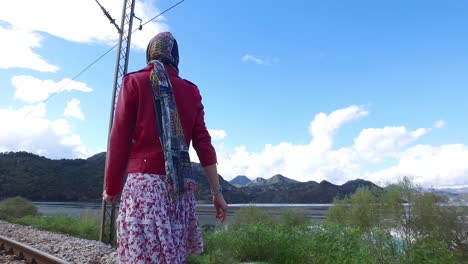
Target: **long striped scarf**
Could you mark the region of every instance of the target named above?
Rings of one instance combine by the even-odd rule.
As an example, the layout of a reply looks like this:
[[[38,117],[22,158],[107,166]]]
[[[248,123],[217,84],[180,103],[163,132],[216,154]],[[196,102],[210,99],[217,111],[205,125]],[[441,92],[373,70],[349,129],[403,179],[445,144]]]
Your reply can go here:
[[[148,64],[152,64],[154,67],[150,75],[151,88],[153,92],[153,97],[157,122],[157,127],[160,134],[160,141],[164,152],[166,175],[171,188],[169,193],[171,200],[175,201],[183,195],[185,191],[185,179],[193,179],[192,170],[188,149],[173,94],[170,79],[165,67],[164,62],[178,70],[178,50],[177,43],[170,33],[166,32],[159,34],[153,38],[148,46],[147,53],[147,60]]]

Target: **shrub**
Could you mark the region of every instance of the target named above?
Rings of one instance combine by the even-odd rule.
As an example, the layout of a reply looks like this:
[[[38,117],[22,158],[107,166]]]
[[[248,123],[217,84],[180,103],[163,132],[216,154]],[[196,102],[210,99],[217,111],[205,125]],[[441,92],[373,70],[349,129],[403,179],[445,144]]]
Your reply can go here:
[[[0,219],[11,221],[18,218],[31,215],[37,215],[37,209],[32,203],[32,202],[21,197],[16,197],[7,199],[0,202]]]
[[[206,255],[210,255],[212,259],[217,259],[217,255],[221,253],[222,256],[226,256],[230,259],[234,259],[240,261],[265,261],[269,263],[306,263],[304,255],[299,253],[304,247],[299,244],[304,238],[304,232],[300,232],[300,229],[288,227],[277,223],[270,224],[260,223],[250,224],[232,229],[220,230],[205,234],[205,243]]]
[[[298,227],[310,225],[311,222],[307,215],[303,210],[291,208],[288,208],[283,211],[280,216],[279,220],[280,224],[281,224],[287,227]]]
[[[406,252],[408,252],[408,254],[402,258],[401,263],[414,263],[437,264],[452,264],[459,263],[454,252],[450,251],[446,243],[442,241],[436,241],[428,239],[420,239],[414,243],[407,246]]]
[[[376,211],[377,197],[370,190],[364,187],[359,187],[356,191],[350,198],[350,203],[351,205],[349,219],[351,225],[363,231],[368,231],[374,227],[378,226],[379,222],[379,218],[377,210]]]
[[[269,225],[275,222],[274,218],[265,210],[254,206],[247,206],[249,207],[244,207],[238,210],[235,216],[229,228],[236,229],[243,226],[254,224],[263,223]]]
[[[205,255],[192,257],[190,263],[237,263],[234,261],[278,263],[302,263],[306,264],[325,263],[375,263],[376,258],[379,263],[398,263],[399,256],[398,247],[390,235],[383,232],[373,231],[366,236],[358,229],[346,228],[336,225],[318,225],[310,226],[307,220],[302,219],[301,212],[286,210],[278,221],[270,220],[263,222],[264,217],[263,212],[258,212],[256,208],[249,208],[250,213],[247,224],[241,225],[237,224],[235,228],[229,227],[204,233],[205,245]],[[253,215],[263,217],[256,221]]]
[[[305,238],[305,233],[309,222],[302,212],[294,210],[285,210],[279,218],[275,219],[266,211],[262,209],[254,207],[248,207],[240,210],[232,224],[224,228],[215,230],[214,232],[204,232],[205,248],[206,253],[202,256],[192,257],[191,263],[238,263],[238,261],[266,261],[269,263],[306,263],[306,256],[303,252],[305,247],[300,245]]]
[[[207,254],[199,256],[190,256],[188,259],[188,263],[193,264],[217,264],[221,263],[226,264],[235,264],[240,263],[231,256],[227,254],[226,255],[226,251],[219,249],[214,250],[216,251],[211,252],[211,254]]]
[[[326,218],[327,222],[334,224],[345,226],[347,226],[349,222],[349,218],[350,208],[349,203],[350,203],[348,198],[341,199],[337,198],[335,198],[333,202],[333,206],[329,208],[327,212],[326,213]]]
[[[318,226],[312,229],[307,242],[307,246],[309,254],[308,258],[310,262],[308,263],[322,263],[326,264],[339,263],[369,263],[368,258],[365,253],[366,251],[362,244],[362,240],[360,234],[354,229],[348,229],[335,225],[325,225],[321,226]]]
[[[333,206],[328,211],[326,217],[330,223],[353,227],[363,231],[367,231],[379,225],[379,211],[377,210],[378,198],[372,191],[364,187],[359,187],[354,194],[352,194],[349,198],[341,199],[334,199]]]
[[[382,245],[390,250],[387,255],[395,251],[391,248],[397,244],[392,243],[397,241],[401,244],[398,248],[402,256],[413,261],[420,261],[430,255],[427,251],[431,246],[435,246],[433,254],[440,254],[442,260],[446,256],[448,261],[455,257],[468,259],[468,217],[468,209],[465,207],[440,204],[444,199],[431,193],[424,193],[407,178],[403,178],[399,183],[386,188],[384,192],[377,194],[365,189],[360,188],[348,198],[335,200],[332,206],[327,213],[327,222],[340,225],[346,229],[355,228],[361,232],[365,240],[375,242],[370,249]],[[427,263],[438,263],[438,258],[434,257],[432,261]],[[394,234],[393,242],[387,238],[390,234]],[[380,251],[373,250],[375,255],[379,257]],[[440,241],[445,247],[440,246],[436,241]],[[375,237],[376,231],[380,233],[377,238]]]

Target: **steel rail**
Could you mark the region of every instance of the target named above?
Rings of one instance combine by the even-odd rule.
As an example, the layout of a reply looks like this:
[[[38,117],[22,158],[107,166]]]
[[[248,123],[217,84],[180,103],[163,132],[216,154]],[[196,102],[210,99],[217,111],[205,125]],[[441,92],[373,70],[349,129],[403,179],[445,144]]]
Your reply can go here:
[[[0,235],[0,249],[4,250],[8,254],[13,254],[20,258],[25,260],[29,263],[42,264],[70,264],[70,262],[65,261],[47,253],[36,249],[32,247]]]

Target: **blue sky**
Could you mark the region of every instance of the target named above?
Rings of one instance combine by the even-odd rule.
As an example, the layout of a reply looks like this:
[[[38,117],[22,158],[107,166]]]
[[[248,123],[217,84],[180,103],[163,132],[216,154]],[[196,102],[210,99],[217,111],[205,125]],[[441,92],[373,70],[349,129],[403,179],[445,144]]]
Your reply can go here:
[[[466,14],[468,3],[449,1],[242,1],[187,0],[134,35],[129,70],[133,71],[145,66],[144,48],[150,37],[160,31],[170,30],[179,42],[181,61],[181,76],[197,84],[202,94],[206,112],[206,122],[212,133],[219,160],[219,171],[227,180],[239,175],[268,178],[277,173],[302,181],[323,179],[339,184],[357,177],[385,183],[407,175],[423,186],[451,186],[468,185],[468,127],[465,119],[468,108],[468,18]],[[0,129],[0,151],[25,150],[53,158],[85,158],[106,148],[108,124],[115,59],[115,50],[109,54],[60,92],[55,93],[66,81],[112,46],[118,37],[115,29],[102,14],[95,1],[72,0],[66,1],[48,0],[41,4],[31,0],[18,0],[10,3],[0,11],[0,119],[3,124]],[[135,14],[145,21],[178,1],[138,0]],[[121,1],[102,0],[103,4],[118,21]],[[31,6],[30,10],[23,10],[24,5]]]

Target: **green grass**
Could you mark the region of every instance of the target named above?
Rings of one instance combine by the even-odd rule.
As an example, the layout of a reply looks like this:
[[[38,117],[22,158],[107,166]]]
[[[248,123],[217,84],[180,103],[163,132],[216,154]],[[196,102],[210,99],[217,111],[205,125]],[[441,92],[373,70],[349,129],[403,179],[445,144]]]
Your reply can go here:
[[[78,219],[65,215],[42,216],[37,213],[37,208],[29,201],[20,197],[14,197],[16,198],[11,198],[0,201],[0,219],[6,220],[13,223],[32,226],[39,229],[62,233],[83,238],[96,240],[99,238],[100,222],[98,216],[92,216],[88,214],[84,214]]]
[[[452,264],[459,263],[460,258],[443,243],[429,240],[421,240],[406,249],[389,234],[377,228],[364,233],[359,228],[349,228],[338,225],[310,223],[300,211],[285,211],[280,218],[272,218],[263,210],[256,208],[246,208],[241,210],[234,221],[228,226],[224,226],[210,232],[204,232],[205,248],[205,253],[199,256],[191,256],[188,262],[194,264],[227,263],[295,263],[326,264],[342,263],[353,264],[380,263],[384,264],[411,263],[429,263]]]
[[[14,220],[13,222],[20,224],[33,226],[40,229],[45,230],[67,234],[73,236],[94,240],[99,240],[100,223],[97,217],[92,218],[90,217],[81,217],[77,219],[71,216],[63,215],[41,216],[35,215],[37,216],[27,216]]]

